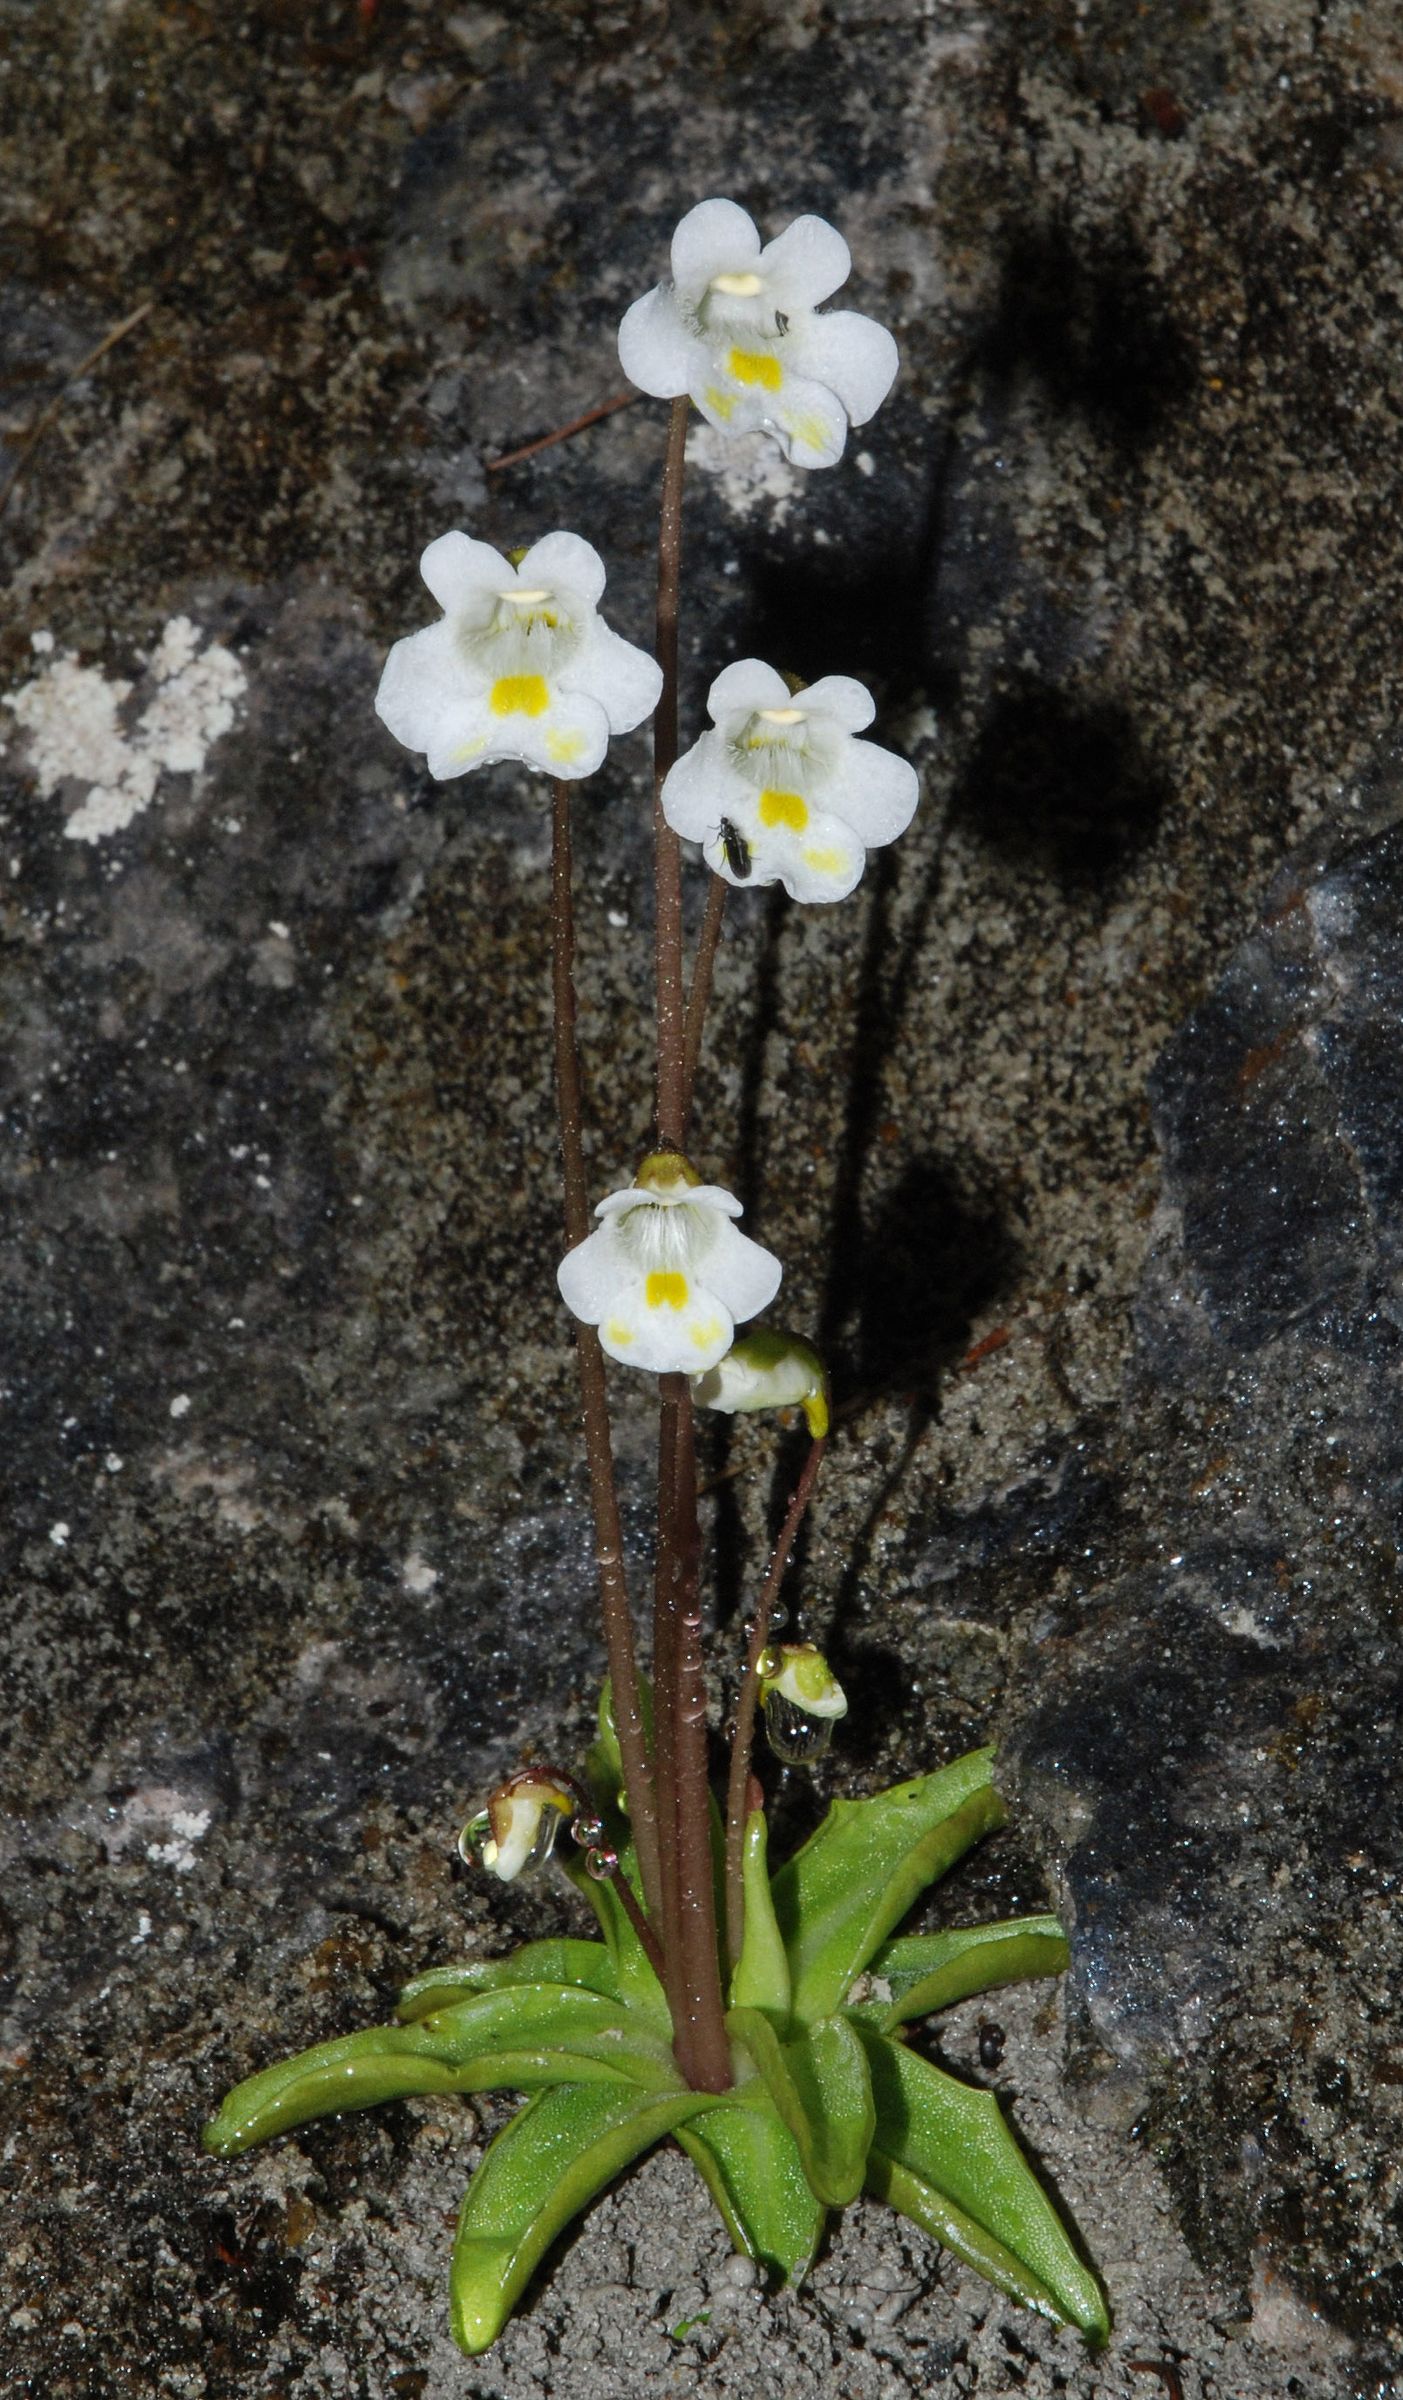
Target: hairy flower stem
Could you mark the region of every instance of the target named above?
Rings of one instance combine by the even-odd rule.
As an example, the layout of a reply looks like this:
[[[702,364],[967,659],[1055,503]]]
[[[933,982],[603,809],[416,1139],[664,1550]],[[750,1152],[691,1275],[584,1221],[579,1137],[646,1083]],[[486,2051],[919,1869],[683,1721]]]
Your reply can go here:
[[[747,1808],[747,1794],[758,1698],[760,1658],[768,1642],[771,1616],[802,1520],[810,1501],[827,1444],[826,1434],[813,1440],[788,1507],[753,1617],[736,1717],[728,1780],[725,1861],[725,1896],[727,1951],[732,1968],[738,1960],[744,1938],[743,1847]]]
[[[706,1684],[700,1637],[699,1540],[696,1513],[697,1484],[691,1391],[683,1374],[661,1376],[660,1517],[655,1626],[655,1678],[666,1686],[667,1707],[658,1706],[658,1727],[668,1720],[668,1780],[673,1806],[672,1820],[663,1819],[662,1850],[666,1860],[670,1821],[676,1862],[663,1884],[671,1889],[664,1944],[678,2068],[694,2089],[717,2092],[729,2089],[732,2080],[719,1971],[710,1827],[711,1796],[707,1772]],[[659,1735],[660,1780],[663,1740]]]
[[[684,1135],[683,1083],[685,1047],[680,839],[663,817],[660,788],[678,752],[678,615],[682,524],[682,497],[689,402],[685,396],[672,402],[661,498],[656,636],[656,654],[663,671],[663,687],[654,718],[654,825],[656,904],[657,1074],[657,1139],[663,1149],[681,1149]]]
[[[690,1117],[716,953],[720,942],[728,885],[721,876],[712,874],[694,966],[685,1019],[682,1112],[684,1141]]]
[[[654,1789],[645,1743],[612,1450],[603,1355],[595,1328],[577,1321],[576,1336],[584,1433],[594,1519],[601,1605],[615,1725],[620,1748],[627,1801],[647,1907],[656,1919],[662,1915]],[[554,783],[551,911],[555,1062],[563,1172],[566,1246],[574,1249],[589,1233],[588,1187],[583,1148],[583,1105],[576,1028],[570,793],[568,783]]]

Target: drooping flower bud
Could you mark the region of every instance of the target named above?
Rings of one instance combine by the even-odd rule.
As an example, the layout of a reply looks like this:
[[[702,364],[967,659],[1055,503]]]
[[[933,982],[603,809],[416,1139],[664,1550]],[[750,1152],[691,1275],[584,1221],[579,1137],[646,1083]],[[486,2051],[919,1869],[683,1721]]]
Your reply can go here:
[[[810,1764],[823,1756],[829,1747],[835,1722],[847,1713],[848,1701],[822,1653],[812,1644],[774,1645],[763,1653],[760,1662],[760,1689],[764,1709],[766,1738],[772,1752],[786,1764]]]
[[[571,1786],[546,1770],[528,1769],[508,1780],[464,1826],[457,1845],[464,1862],[479,1867],[506,1883],[549,1860],[560,1823],[574,1813],[578,1800]]]
[[[694,1398],[700,1404],[724,1413],[747,1413],[792,1406],[802,1407],[810,1433],[816,1440],[828,1432],[829,1418],[826,1372],[818,1353],[799,1337],[764,1326],[755,1326],[738,1338],[717,1365],[691,1379]]]

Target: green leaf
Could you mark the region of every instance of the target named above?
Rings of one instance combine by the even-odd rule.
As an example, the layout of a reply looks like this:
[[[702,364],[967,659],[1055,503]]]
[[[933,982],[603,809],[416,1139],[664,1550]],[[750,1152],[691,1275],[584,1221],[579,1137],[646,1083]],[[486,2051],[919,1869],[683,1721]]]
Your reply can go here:
[[[743,1845],[744,1933],[741,1954],[731,1979],[730,2005],[760,2009],[783,2031],[787,2025],[791,1991],[788,1959],[774,1914],[767,1864],[767,1826],[763,1811],[755,1811],[747,1819]]]
[[[454,2250],[450,2280],[452,2331],[461,2348],[470,2356],[484,2351],[497,2336],[552,2240],[629,2162],[691,2118],[718,2105],[713,2096],[683,2091],[664,2098],[608,2090],[565,2087],[535,2097],[491,2143],[465,2195]]]
[[[1025,1978],[1062,1974],[1069,1962],[1069,1948],[1060,1924],[1054,1916],[1041,1915],[895,1940],[878,1951],[871,1961],[869,1975],[890,1985],[892,2000],[863,2002],[856,2013],[881,2032],[925,2016],[965,1998]]]
[[[615,1971],[607,1948],[602,1942],[572,1938],[559,1938],[527,1943],[505,1957],[471,1961],[430,1970],[409,1982],[400,1993],[395,2012],[401,2021],[413,2021],[482,1991],[535,1982],[577,1986],[612,1995],[616,1987]]]
[[[1004,1805],[991,1784],[992,1750],[971,1752],[944,1769],[859,1801],[836,1800],[814,1835],[774,1877],[772,1889],[776,1917],[788,1951],[793,1982],[793,2015],[802,2024],[830,2014],[843,2003],[852,1983],[925,1886],[942,1875],[981,1833],[1004,1822]]]
[[[601,2082],[673,2088],[679,2079],[666,2048],[612,1999],[574,1987],[535,1984],[481,1994],[411,2024],[383,2026],[323,2043],[248,2078],[229,2094],[203,2134],[205,2148],[226,2157],[318,2117],[416,2095],[498,2088],[531,2089],[543,2084]]]
[[[994,2094],[962,2084],[899,2042],[864,2032],[878,2119],[868,2166],[868,2186],[1006,2292],[1034,2310],[1080,2328],[1092,2343],[1104,2341],[1110,2328],[1103,2294],[1010,2132]]]
[[[785,2282],[801,2283],[815,2257],[825,2222],[825,2211],[812,2192],[797,2143],[772,2106],[720,2107],[694,2123],[677,2129],[677,2140],[703,2176],[737,2250],[756,2259]]]
[[[563,1873],[594,1910],[604,1935],[618,1999],[653,2025],[654,2029],[670,2031],[671,2021],[665,1995],[614,1887],[616,1878],[597,1880],[589,1875],[579,1856],[561,1862]],[[636,1897],[640,1895],[632,1845],[620,1853],[619,1875],[627,1874]]]
[[[726,2028],[751,2056],[775,2108],[797,2145],[814,2197],[828,2205],[843,2206],[860,2192],[875,2121],[870,2073],[863,2044],[849,2024],[839,2016],[821,2020],[792,2041],[781,2043],[768,2019],[754,2008],[729,2011]]]

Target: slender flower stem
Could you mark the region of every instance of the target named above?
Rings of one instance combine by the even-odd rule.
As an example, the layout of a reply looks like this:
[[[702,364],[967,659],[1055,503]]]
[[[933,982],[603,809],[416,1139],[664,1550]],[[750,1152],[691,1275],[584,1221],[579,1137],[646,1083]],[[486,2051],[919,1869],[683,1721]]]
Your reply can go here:
[[[737,1710],[728,1781],[725,1884],[727,1951],[733,1968],[739,1957],[744,1935],[744,1903],[742,1871],[747,1792],[758,1698],[760,1658],[768,1642],[771,1616],[803,1516],[810,1502],[827,1443],[826,1434],[813,1440],[788,1507],[753,1617]]]
[[[684,1143],[691,1112],[696,1076],[712,982],[713,969],[721,933],[728,887],[723,877],[712,874],[694,964],[685,1020],[682,1113]]]
[[[660,1984],[664,1984],[666,1971],[663,1953],[652,1927],[646,1919],[624,1872],[622,1868],[609,1879],[634,1932]]]
[[[591,1490],[602,1613],[615,1725],[621,1752],[625,1790],[647,1907],[659,1916],[661,1901],[654,1794],[644,1735],[611,1440],[603,1355],[595,1328],[577,1322],[576,1337],[585,1442]],[[566,1246],[574,1249],[589,1232],[588,1187],[583,1148],[583,1110],[573,973],[574,927],[569,786],[559,779],[554,784],[551,918],[556,1079],[563,1169]]]
[[[672,1727],[671,1777],[675,1804],[676,1856],[676,1919],[668,1924],[669,1996],[679,2068],[695,2090],[724,2091],[732,2080],[719,1971],[710,1825],[711,1796],[707,1770],[706,1683],[700,1636],[699,1560],[693,1410],[690,1388],[683,1374],[662,1376],[663,1464],[671,1469],[671,1505],[667,1509],[667,1541],[660,1548],[661,1649],[668,1653]]]
[[[664,685],[654,718],[654,826],[656,897],[657,1079],[657,1138],[662,1149],[681,1149],[684,1136],[683,1084],[685,1044],[680,840],[663,817],[660,797],[663,780],[675,761],[678,748],[678,616],[682,522],[682,496],[689,401],[685,396],[672,402],[661,502],[656,647]]]

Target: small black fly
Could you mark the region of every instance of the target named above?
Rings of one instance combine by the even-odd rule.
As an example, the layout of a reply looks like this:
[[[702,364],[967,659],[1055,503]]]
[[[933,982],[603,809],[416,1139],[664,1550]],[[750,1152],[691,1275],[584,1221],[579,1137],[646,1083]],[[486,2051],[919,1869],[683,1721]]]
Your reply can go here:
[[[981,2021],[978,2028],[978,2051],[980,2062],[986,2069],[995,2069],[1001,2064],[1004,2052],[1006,2037],[1002,2028],[994,2022]]]
[[[749,844],[731,820],[723,817],[720,821],[719,836],[727,865],[737,879],[744,880],[750,877],[752,866],[752,854]]]

